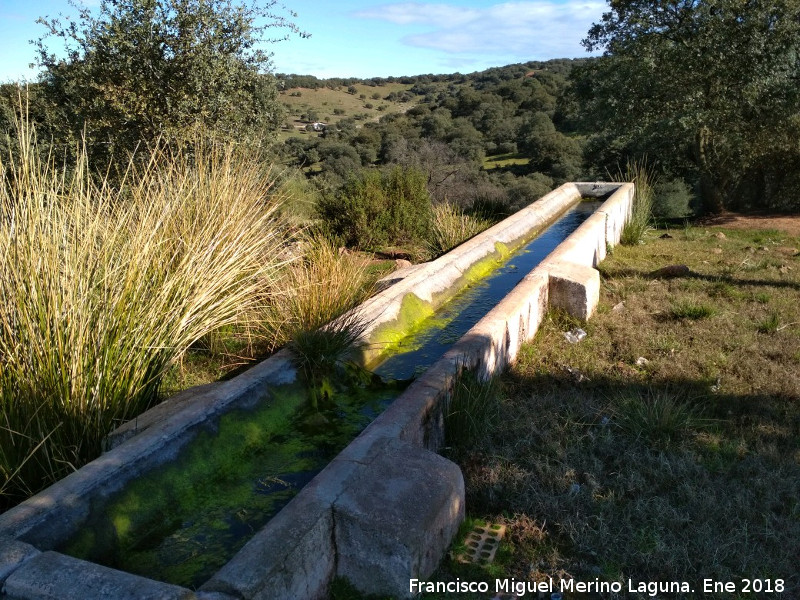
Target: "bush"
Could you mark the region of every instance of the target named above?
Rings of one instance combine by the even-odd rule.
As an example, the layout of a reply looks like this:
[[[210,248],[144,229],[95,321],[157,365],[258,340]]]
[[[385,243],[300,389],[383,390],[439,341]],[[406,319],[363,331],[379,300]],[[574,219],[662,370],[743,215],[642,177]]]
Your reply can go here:
[[[192,161],[154,151],[144,172],[130,172],[123,188],[117,189],[90,176],[85,153],[80,153],[76,168],[66,175],[52,162],[39,161],[33,132],[24,123],[18,126],[19,160],[0,161],[0,388],[0,510],[70,473],[100,453],[102,440],[113,428],[137,415],[155,401],[164,372],[190,345],[208,333],[234,322],[271,289],[280,274],[280,248],[285,243],[272,178],[257,161],[241,157],[232,150],[194,149]]]
[[[653,206],[653,212],[654,216],[668,219],[688,216],[691,212],[690,205],[693,199],[693,195],[689,186],[681,179],[674,179],[662,182],[657,182],[653,187],[653,193],[654,197]]]
[[[426,176],[420,171],[413,168],[396,167],[387,171],[365,170],[348,178],[340,189],[323,197],[318,206],[319,215],[329,232],[347,246],[370,251],[378,250],[387,245],[414,243],[422,244],[427,240],[431,230],[432,215],[430,198],[426,186]]]

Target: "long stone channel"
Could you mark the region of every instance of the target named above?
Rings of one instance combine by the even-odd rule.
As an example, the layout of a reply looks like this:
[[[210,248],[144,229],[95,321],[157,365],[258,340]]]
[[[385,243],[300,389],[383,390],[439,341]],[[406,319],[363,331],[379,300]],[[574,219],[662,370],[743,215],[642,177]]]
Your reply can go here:
[[[275,389],[286,389],[297,377],[289,356],[284,350],[232,380],[187,391],[140,416],[110,435],[109,452],[0,517],[0,582],[5,597],[18,599],[167,598],[249,599],[254,598],[323,598],[333,576],[345,577],[363,592],[407,596],[409,577],[424,578],[434,570],[452,540],[464,515],[464,482],[457,466],[435,453],[444,442],[443,416],[455,380],[463,369],[474,369],[484,379],[514,360],[520,344],[534,335],[548,304],[564,308],[582,320],[591,317],[599,295],[599,274],[594,268],[617,241],[632,204],[633,184],[571,183],[561,187],[440,258],[422,266],[357,308],[358,316],[370,324],[365,333],[364,363],[398,379],[414,373],[420,375],[317,475],[318,468],[299,478],[305,486],[270,520],[248,521],[252,537],[228,562],[193,581],[194,590],[121,571],[60,552],[78,539],[93,540],[101,534],[96,515],[157,471],[174,480],[183,475],[181,458],[202,440],[221,436],[224,429],[245,436],[244,426],[230,416],[251,413],[280,400]],[[549,254],[540,256],[526,243],[582,199],[600,197],[606,200]],[[460,322],[458,315],[442,317],[450,307],[464,302],[465,293],[479,296],[488,276],[507,279],[475,302],[482,310],[474,319]],[[444,322],[442,336],[415,337],[413,360],[403,360],[403,345],[422,331],[437,330],[420,324],[436,318]],[[111,535],[128,526],[123,513],[109,519]],[[426,370],[417,369],[419,361],[433,365]],[[509,255],[525,247],[510,263]]]

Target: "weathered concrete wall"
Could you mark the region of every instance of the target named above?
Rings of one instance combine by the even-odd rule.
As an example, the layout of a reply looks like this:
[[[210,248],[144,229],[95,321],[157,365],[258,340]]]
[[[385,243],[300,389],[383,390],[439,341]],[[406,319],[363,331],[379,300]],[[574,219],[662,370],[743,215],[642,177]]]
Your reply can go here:
[[[566,210],[580,200],[581,194],[576,184],[567,183],[525,208],[469,240],[441,257],[412,271],[400,281],[364,303],[357,310],[361,319],[370,324],[363,337],[370,342],[364,358],[366,362],[380,354],[386,342],[381,335],[382,330],[402,320],[403,299],[411,293],[434,310],[463,287],[471,269],[477,264],[493,257],[500,258],[498,248],[516,248],[519,244],[533,236],[551,223]]]
[[[582,318],[590,317],[598,288],[595,267],[608,247],[616,244],[632,202],[633,186],[590,183],[568,184],[382,292],[360,308],[362,316],[372,319],[371,331],[397,318],[404,298],[411,293],[433,305],[445,301],[474,264],[498,252],[497,243],[513,246],[554,219],[581,196],[610,196],[596,212],[398,398],[197,592],[159,583],[47,551],[63,543],[84,522],[93,502],[109,496],[143,472],[168,461],[202,428],[212,427],[220,414],[264,400],[266,386],[294,380],[295,372],[284,351],[236,378],[175,399],[120,429],[112,439],[113,450],[0,517],[0,582],[7,597],[28,600],[59,598],[202,598],[208,600],[324,597],[332,576],[350,577],[364,591],[405,596],[409,577],[425,578],[433,571],[464,515],[464,482],[457,467],[434,453],[444,441],[443,416],[457,377],[464,368],[477,369],[485,378],[515,360],[521,344],[533,337],[549,304],[555,301]]]

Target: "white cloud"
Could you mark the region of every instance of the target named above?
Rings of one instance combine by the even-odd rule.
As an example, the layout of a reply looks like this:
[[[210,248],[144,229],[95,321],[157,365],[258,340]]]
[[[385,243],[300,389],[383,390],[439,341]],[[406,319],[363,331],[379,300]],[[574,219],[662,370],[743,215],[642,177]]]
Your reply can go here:
[[[479,17],[480,11],[447,4],[435,4],[412,2],[405,3],[387,4],[354,12],[354,16],[358,17],[385,20],[399,25],[420,24],[441,24],[456,25],[469,22]]]
[[[429,30],[406,35],[401,40],[407,45],[438,50],[453,54],[480,53],[495,55],[514,55],[531,58],[564,57],[579,56],[585,54],[580,44],[592,23],[598,21],[607,6],[606,2],[598,0],[568,0],[562,3],[546,0],[499,3],[485,8],[465,8],[450,4],[398,3],[379,6],[354,13],[356,17],[384,20],[402,26],[421,26]]]

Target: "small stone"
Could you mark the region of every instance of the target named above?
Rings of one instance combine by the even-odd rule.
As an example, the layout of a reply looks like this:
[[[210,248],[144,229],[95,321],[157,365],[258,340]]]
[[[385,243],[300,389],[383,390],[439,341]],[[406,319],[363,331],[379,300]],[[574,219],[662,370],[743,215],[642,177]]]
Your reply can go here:
[[[649,277],[656,278],[668,278],[689,275],[691,272],[688,266],[684,265],[669,265],[649,273]]]
[[[567,341],[572,344],[577,343],[581,341],[585,338],[587,334],[582,328],[576,328],[568,332],[564,332],[564,336]]]
[[[641,357],[638,357],[635,364],[638,366],[644,366],[648,364],[649,360],[644,357],[639,356]]]
[[[624,305],[624,301],[622,301],[612,307],[612,312],[618,313],[619,312],[624,311],[625,307]]]
[[[724,239],[726,239],[726,235],[725,234],[721,232],[718,232],[714,234],[714,237],[721,240]]]
[[[412,266],[412,263],[410,261],[403,259],[396,259],[395,262],[395,267],[396,269],[400,269],[407,268]]]

